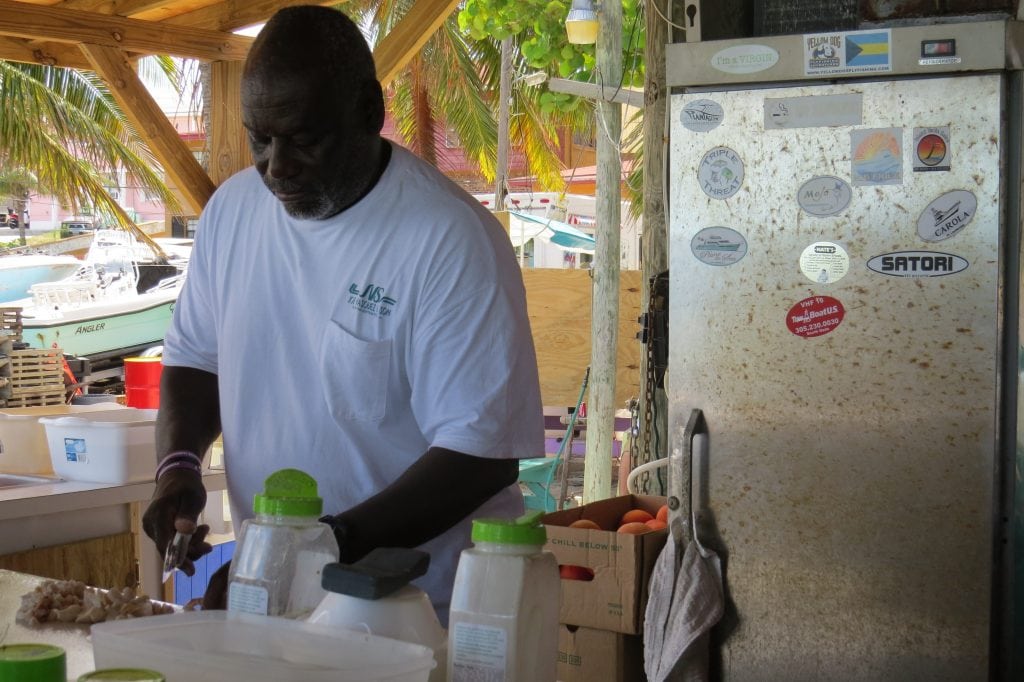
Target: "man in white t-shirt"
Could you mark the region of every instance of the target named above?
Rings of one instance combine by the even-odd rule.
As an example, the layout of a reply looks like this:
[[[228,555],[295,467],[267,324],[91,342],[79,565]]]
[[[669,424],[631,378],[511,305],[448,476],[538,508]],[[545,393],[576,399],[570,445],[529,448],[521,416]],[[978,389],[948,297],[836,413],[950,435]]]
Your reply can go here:
[[[251,501],[268,475],[286,466],[300,469],[315,477],[345,561],[354,561],[378,546],[419,547],[431,554],[431,570],[419,581],[444,619],[460,550],[468,545],[471,518],[522,514],[517,459],[543,455],[543,425],[535,353],[527,316],[522,278],[510,242],[495,217],[433,167],[381,137],[385,106],[369,48],[355,24],[336,10],[309,6],[280,10],[263,29],[251,48],[242,79],[242,110],[255,165],[224,182],[203,211],[185,285],[164,343],[161,401],[157,426],[158,486],[144,517],[145,529],[163,552],[175,530],[195,531],[184,569],[210,549],[196,521],[206,499],[200,476],[200,457],[221,431],[234,524],[252,516]],[[223,605],[226,568],[211,582],[205,605]]]

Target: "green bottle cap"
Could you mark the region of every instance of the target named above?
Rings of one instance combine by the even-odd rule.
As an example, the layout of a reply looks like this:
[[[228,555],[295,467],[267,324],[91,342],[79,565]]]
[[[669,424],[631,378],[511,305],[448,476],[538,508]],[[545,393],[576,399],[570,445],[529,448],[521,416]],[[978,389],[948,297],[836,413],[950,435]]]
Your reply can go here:
[[[514,519],[484,518],[473,520],[471,538],[473,542],[487,542],[517,545],[543,545],[546,541],[546,528],[538,521],[544,512],[536,511]]]
[[[25,643],[23,644],[12,644],[0,646],[0,680],[7,682],[66,682],[66,659],[64,649],[47,644]]]
[[[76,682],[166,682],[166,678],[160,673],[149,669],[133,668],[118,668],[116,669],[103,669],[81,675]]]
[[[263,493],[255,494],[253,509],[256,514],[275,516],[320,517],[323,505],[322,500],[318,495],[316,480],[302,471],[290,468],[277,471],[269,476],[265,481]]]

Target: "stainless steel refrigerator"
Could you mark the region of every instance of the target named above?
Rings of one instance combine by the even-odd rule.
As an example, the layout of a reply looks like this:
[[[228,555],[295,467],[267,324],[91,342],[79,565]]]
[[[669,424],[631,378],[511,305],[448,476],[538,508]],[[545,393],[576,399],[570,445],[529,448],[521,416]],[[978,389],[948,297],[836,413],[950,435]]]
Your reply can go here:
[[[692,494],[700,539],[722,555],[728,608],[713,637],[714,677],[730,681],[966,681],[1010,678],[1012,651],[1014,468],[1017,455],[1021,98],[1021,24],[1001,20],[670,45],[668,49],[670,290],[668,390],[671,458],[683,456],[692,411],[702,410],[708,433],[696,439]]]

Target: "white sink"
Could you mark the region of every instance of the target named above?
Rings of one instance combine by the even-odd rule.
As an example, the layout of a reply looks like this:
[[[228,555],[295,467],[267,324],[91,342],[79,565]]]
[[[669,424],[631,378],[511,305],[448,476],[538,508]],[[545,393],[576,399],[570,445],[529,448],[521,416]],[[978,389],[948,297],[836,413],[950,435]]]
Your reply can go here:
[[[8,474],[0,473],[0,489],[38,485],[58,482],[60,479],[39,476]]]

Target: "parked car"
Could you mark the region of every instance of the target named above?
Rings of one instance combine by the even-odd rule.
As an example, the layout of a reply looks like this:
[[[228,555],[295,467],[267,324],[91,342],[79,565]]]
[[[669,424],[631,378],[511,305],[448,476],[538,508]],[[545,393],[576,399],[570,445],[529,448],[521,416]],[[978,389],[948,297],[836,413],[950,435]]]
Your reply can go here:
[[[100,221],[92,217],[78,217],[66,219],[61,222],[61,235],[73,235],[80,234],[102,228],[103,226]]]

